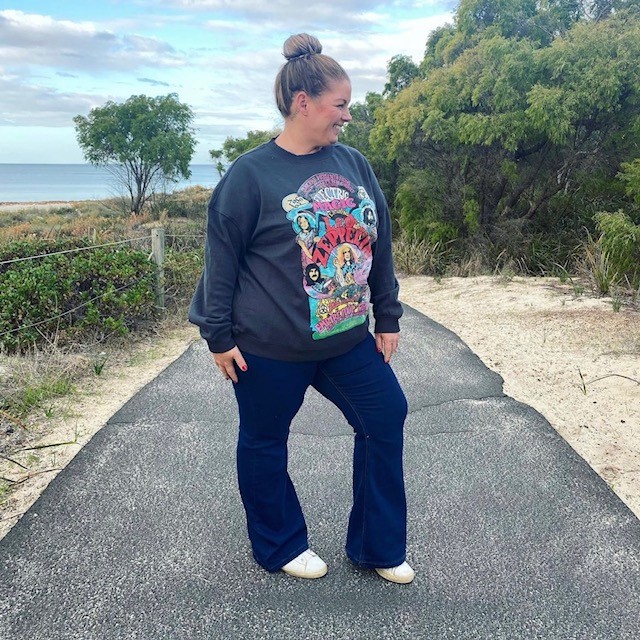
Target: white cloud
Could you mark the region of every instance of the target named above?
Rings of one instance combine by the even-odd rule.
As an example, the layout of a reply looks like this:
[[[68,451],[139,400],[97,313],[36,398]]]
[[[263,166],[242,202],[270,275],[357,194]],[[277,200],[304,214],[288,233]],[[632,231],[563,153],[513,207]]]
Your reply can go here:
[[[25,82],[18,77],[5,74],[0,76],[0,95],[2,96],[3,110],[0,116],[0,126],[30,126],[69,127],[72,123],[72,117],[80,113],[87,113],[91,108],[101,105],[111,97],[62,92],[49,88]]]
[[[180,56],[170,44],[154,38],[131,34],[120,35],[104,29],[98,29],[93,23],[56,20],[48,16],[29,14],[14,10],[0,11],[0,58],[5,65],[23,66],[36,66],[90,71],[94,73],[103,73],[109,70],[130,70],[147,66],[160,66],[171,67],[184,65],[188,62]]]
[[[429,14],[444,7],[452,9],[458,0],[397,0],[391,3],[380,0],[325,0],[321,2],[303,2],[296,0],[138,0],[138,4],[152,6],[163,5],[168,8],[176,8],[188,13],[215,12],[219,15],[241,21],[246,26],[251,23],[259,25],[269,24],[270,28],[277,32],[289,31],[294,32],[307,31],[314,32],[319,29],[334,29],[340,33],[357,32],[376,20],[381,13],[388,13],[391,8],[395,14],[422,11]]]

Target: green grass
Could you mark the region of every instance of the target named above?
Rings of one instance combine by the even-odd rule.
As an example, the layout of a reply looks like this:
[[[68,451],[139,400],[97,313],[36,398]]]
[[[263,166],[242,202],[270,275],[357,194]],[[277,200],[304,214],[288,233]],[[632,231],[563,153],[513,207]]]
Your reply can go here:
[[[35,379],[28,381],[13,394],[4,399],[0,407],[9,414],[19,418],[23,418],[32,412],[41,409],[50,417],[52,413],[51,404],[52,400],[68,395],[74,391],[70,375],[66,374],[59,375],[53,374],[41,379]]]

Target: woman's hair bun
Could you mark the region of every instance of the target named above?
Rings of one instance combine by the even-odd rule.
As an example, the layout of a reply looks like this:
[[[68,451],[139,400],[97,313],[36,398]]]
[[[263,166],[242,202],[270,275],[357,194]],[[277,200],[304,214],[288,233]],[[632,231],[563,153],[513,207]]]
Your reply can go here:
[[[312,98],[316,98],[328,90],[330,84],[334,81],[348,80],[348,76],[344,69],[332,58],[322,53],[322,46],[316,37],[305,33],[301,33],[288,37],[283,46],[283,53],[287,61],[280,69],[275,79],[274,92],[278,109],[285,119],[292,115],[291,111],[293,99],[297,92],[303,91]]]
[[[319,40],[314,36],[304,33],[289,36],[283,46],[283,54],[287,61],[307,55],[318,54],[322,53],[322,46]]]

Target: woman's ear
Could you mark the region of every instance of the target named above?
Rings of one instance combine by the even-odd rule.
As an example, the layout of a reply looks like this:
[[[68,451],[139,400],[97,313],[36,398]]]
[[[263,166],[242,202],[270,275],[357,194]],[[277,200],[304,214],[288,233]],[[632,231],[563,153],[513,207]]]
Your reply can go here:
[[[308,94],[303,91],[299,91],[294,97],[293,101],[294,113],[300,113],[305,116],[308,114],[309,98]]]

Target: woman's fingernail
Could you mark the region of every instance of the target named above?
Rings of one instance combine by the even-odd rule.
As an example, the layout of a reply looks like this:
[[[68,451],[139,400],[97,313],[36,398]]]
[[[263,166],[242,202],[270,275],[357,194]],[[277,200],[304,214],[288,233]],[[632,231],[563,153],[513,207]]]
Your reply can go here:
[[[379,347],[377,347],[377,350],[380,354],[382,351],[383,350]]]
[[[243,372],[247,371],[247,367],[248,366],[244,365],[242,367],[241,365],[241,369]]]

